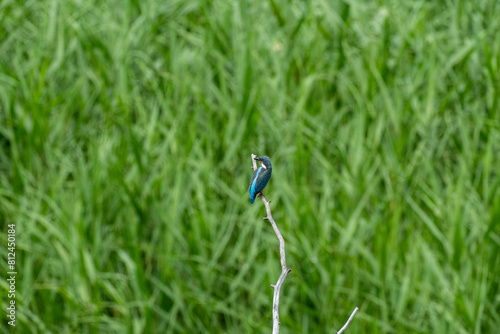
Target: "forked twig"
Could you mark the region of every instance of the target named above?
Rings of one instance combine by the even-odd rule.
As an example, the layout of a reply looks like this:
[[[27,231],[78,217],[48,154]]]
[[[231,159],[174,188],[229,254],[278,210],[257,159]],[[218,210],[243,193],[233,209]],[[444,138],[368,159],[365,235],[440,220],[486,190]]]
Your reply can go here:
[[[282,272],[275,285],[270,285],[274,288],[273,303],[273,329],[272,334],[279,334],[279,300],[280,290],[283,283],[286,277],[291,270],[291,269],[286,266],[285,243],[283,238],[272,216],[270,206],[271,200],[267,201],[261,191],[258,195],[261,199],[265,206],[267,215],[263,220],[268,220],[271,224],[276,235],[279,241],[280,256],[281,262]],[[257,168],[254,158],[258,156],[251,154],[254,172]]]
[[[265,220],[268,220],[271,224],[276,235],[279,241],[280,256],[282,271],[281,275],[280,275],[276,284],[270,286],[274,289],[273,302],[273,329],[272,334],[278,334],[280,325],[279,320],[279,302],[280,290],[283,283],[286,277],[292,270],[286,266],[285,243],[283,238],[273,218],[271,213],[270,204],[271,200],[267,201],[261,191],[258,195],[261,199],[264,204],[266,209],[267,217],[262,218]],[[360,308],[356,307],[343,327],[336,333],[339,334],[343,333],[349,325]],[[254,172],[257,168],[257,165],[254,159],[257,155],[251,154],[253,168]]]

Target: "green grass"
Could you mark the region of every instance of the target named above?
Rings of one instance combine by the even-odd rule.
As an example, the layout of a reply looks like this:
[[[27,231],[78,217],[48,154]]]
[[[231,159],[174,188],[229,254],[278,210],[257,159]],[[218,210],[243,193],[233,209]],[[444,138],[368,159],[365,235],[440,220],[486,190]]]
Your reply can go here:
[[[270,333],[272,288],[280,273],[278,243],[260,201],[249,205],[250,154],[271,156],[274,174],[265,192],[287,245],[287,264],[292,270],[281,290],[281,333],[331,333],[340,328],[356,305],[361,308],[347,332],[351,333],[492,333],[500,328],[500,10],[498,0],[464,1],[261,1],[106,1],[0,1],[0,203],[2,262],[6,263],[7,222],[17,224],[17,333]],[[7,281],[0,280],[1,310],[7,309]],[[1,331],[12,331],[2,314]]]

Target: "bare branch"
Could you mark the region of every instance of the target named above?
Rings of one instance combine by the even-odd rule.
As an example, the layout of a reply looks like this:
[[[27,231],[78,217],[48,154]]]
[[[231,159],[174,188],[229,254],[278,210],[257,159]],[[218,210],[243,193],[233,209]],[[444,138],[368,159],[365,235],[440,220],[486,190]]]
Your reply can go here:
[[[272,334],[278,334],[280,325],[279,320],[279,304],[280,290],[283,283],[286,277],[292,270],[286,266],[285,247],[285,243],[283,238],[272,216],[270,206],[271,200],[267,201],[261,191],[258,195],[261,199],[264,204],[266,209],[267,217],[262,218],[265,220],[268,220],[271,224],[276,235],[279,241],[280,256],[281,262],[282,272],[275,285],[271,284],[271,286],[274,290],[273,301],[273,329]],[[345,324],[336,334],[341,334],[349,325],[360,308],[356,307]],[[255,160],[254,160],[257,156],[253,154],[251,155],[252,161],[252,167],[254,171],[257,169],[257,165]]]
[[[257,164],[255,160],[253,159],[257,157],[258,156],[253,154],[251,155],[252,163],[252,167],[254,171],[257,169]]]
[[[356,306],[354,310],[347,321],[343,327],[338,331],[335,333],[340,334],[344,332],[344,331],[349,325],[353,319],[356,313],[358,312],[359,308],[357,307]]]
[[[291,269],[286,266],[285,247],[285,243],[283,238],[272,216],[270,207],[269,203],[272,201],[267,201],[261,191],[258,195],[261,199],[265,206],[267,215],[263,220],[268,220],[271,224],[276,235],[279,241],[280,256],[281,262],[282,272],[275,285],[270,285],[274,288],[273,303],[273,329],[272,334],[279,334],[279,300],[280,290],[283,283],[286,277],[291,270]],[[258,168],[254,159],[257,155],[251,154],[254,172]]]

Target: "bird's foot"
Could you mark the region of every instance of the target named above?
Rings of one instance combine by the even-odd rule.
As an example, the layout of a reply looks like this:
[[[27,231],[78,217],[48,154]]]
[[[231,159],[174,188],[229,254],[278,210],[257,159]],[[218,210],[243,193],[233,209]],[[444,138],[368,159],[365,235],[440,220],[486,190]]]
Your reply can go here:
[[[265,195],[261,192],[260,191],[257,195],[258,197],[263,198],[264,196]],[[271,203],[271,200],[268,200],[267,203]]]

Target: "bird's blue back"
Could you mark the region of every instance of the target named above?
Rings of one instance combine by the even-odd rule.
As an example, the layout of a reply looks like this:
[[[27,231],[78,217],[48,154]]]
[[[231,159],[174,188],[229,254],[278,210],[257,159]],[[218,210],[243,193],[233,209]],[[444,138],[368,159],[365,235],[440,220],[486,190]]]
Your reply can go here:
[[[272,169],[271,168],[265,169],[261,167],[259,167],[254,173],[251,180],[249,189],[250,193],[250,202],[253,204],[255,200],[257,194],[265,188],[270,178],[272,173]]]

